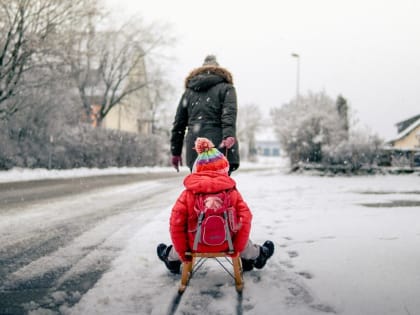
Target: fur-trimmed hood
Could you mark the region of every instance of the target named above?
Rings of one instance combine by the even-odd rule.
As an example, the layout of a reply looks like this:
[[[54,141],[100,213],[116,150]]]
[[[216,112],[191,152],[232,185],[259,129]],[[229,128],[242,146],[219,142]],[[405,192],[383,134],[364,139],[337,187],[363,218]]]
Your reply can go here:
[[[231,73],[226,69],[221,67],[215,66],[202,66],[191,71],[185,80],[185,88],[190,88],[194,90],[204,91],[213,86],[219,83],[224,82],[231,84],[233,84],[233,78]]]

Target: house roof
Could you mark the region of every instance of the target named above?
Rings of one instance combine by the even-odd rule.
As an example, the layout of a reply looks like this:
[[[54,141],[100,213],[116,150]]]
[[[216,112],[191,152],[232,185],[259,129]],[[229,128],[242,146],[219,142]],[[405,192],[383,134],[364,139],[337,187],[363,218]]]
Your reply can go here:
[[[399,133],[400,133],[410,126],[419,119],[420,119],[420,114],[415,116],[414,116],[403,121],[396,123],[397,128],[398,132]]]
[[[396,125],[409,121],[411,121],[411,124],[407,126],[399,132],[397,136],[393,139],[389,140],[388,143],[391,143],[401,139],[407,135],[413,130],[420,125],[420,115],[418,115],[414,117],[413,118],[418,118],[415,120],[411,120],[413,119],[411,118],[407,120],[399,123]]]

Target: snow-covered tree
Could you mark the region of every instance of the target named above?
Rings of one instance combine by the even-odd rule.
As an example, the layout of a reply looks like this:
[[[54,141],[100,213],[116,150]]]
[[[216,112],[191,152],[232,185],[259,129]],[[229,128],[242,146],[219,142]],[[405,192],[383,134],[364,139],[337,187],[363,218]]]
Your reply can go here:
[[[338,112],[336,109],[335,101],[323,91],[317,93],[309,92],[305,95],[300,95],[298,104],[295,99],[281,107],[272,109],[271,114],[273,120],[274,130],[283,148],[290,158],[293,164],[299,161],[312,162],[321,162],[323,157],[323,148],[326,146],[336,145],[342,141],[345,135]]]
[[[155,24],[147,25],[139,22],[140,17],[117,26],[105,12],[100,0],[0,0],[0,129],[4,131],[0,136],[0,170],[15,167],[44,167],[63,168],[81,166],[126,166],[153,165],[164,160],[158,155],[162,150],[162,143],[168,143],[156,122],[161,122],[160,110],[170,88],[163,72],[166,56],[159,51],[172,40],[165,28]],[[135,94],[147,86],[150,90],[148,108],[141,107],[142,113],[147,111],[148,117],[153,123],[153,132],[158,134],[144,139],[140,136],[109,131],[101,128],[94,130],[89,126],[77,125],[84,116],[89,117],[92,105],[97,103],[100,107],[98,123],[104,118],[111,108],[119,104],[130,95],[134,97],[134,104],[140,103]]]
[[[383,140],[366,128],[361,129],[354,126],[350,126],[348,113],[349,109],[346,99],[340,95],[335,101],[324,92],[314,93],[310,92],[306,95],[300,96],[298,105],[295,99],[279,108],[273,109],[271,113],[274,124],[275,132],[283,148],[290,158],[292,164],[299,162],[321,163],[326,166],[339,165],[345,170],[356,170],[365,165],[375,165],[380,156]]]
[[[61,58],[71,79],[79,93],[82,107],[87,118],[91,118],[99,125],[114,107],[123,103],[129,96],[134,95],[141,90],[155,89],[154,85],[160,86],[163,80],[164,76],[160,72],[150,73],[152,68],[149,64],[153,59],[151,55],[158,53],[160,49],[167,46],[172,40],[169,36],[169,32],[162,26],[155,25],[149,26],[142,23],[140,18],[132,19],[119,26],[114,25],[110,17],[104,17],[94,12],[92,16],[88,16],[81,25],[75,26],[75,30],[62,38],[60,46],[65,48],[57,51],[57,55]],[[141,108],[145,111],[151,111],[151,108]],[[92,105],[96,105],[98,109],[93,109]]]
[[[241,157],[252,160],[255,156],[257,152],[256,145],[256,133],[260,127],[261,123],[262,115],[260,110],[258,106],[254,104],[248,104],[239,107],[238,111],[237,126],[237,136],[240,141],[241,145],[240,149],[241,151]]]
[[[348,115],[349,107],[347,103],[347,100],[341,95],[340,94],[337,98],[336,102],[336,106],[344,131],[348,134],[345,136],[348,136],[349,128],[349,119]]]
[[[27,100],[22,96],[27,94],[27,90],[41,85],[48,86],[47,80],[33,80],[28,73],[37,71],[48,64],[52,47],[56,46],[54,40],[58,32],[68,32],[69,26],[77,24],[80,17],[87,9],[88,4],[94,2],[93,0],[64,0],[60,1],[52,0],[0,0],[0,120],[10,119],[13,115],[27,105]]]

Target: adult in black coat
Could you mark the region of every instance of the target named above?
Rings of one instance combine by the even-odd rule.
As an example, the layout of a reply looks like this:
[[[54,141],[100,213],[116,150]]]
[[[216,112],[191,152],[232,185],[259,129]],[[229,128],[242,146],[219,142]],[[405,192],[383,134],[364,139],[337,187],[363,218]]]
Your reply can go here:
[[[185,136],[186,154],[186,162],[191,171],[192,171],[197,154],[193,148],[197,137],[204,137],[209,139],[226,155],[230,165],[229,174],[238,168],[240,163],[238,144],[236,137],[237,101],[236,93],[231,73],[226,69],[219,66],[214,55],[210,55],[205,58],[203,66],[195,69],[189,74],[185,80],[185,90],[178,105],[171,133],[171,142],[172,164],[177,171],[182,163],[181,155]]]

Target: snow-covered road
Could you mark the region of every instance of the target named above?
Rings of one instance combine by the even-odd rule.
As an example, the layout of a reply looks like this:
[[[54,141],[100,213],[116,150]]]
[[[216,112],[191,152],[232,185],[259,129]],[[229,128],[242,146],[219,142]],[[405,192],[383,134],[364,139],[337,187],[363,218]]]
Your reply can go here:
[[[172,194],[174,199],[180,188],[180,177],[157,181],[155,180],[91,191],[74,196],[43,200],[33,204],[21,203],[22,206],[3,210],[0,215],[0,314],[22,314],[26,312],[20,306],[31,309],[40,305],[55,309],[64,302],[72,304],[76,303],[85,292],[89,290],[109,267],[113,259],[118,256],[129,238],[131,237],[158,213],[167,208]],[[62,297],[58,302],[57,296]]]
[[[255,270],[244,275],[245,287],[241,300],[236,294],[233,282],[219,266],[209,262],[194,276],[177,309],[177,314],[364,314],[416,314],[420,312],[420,272],[420,179],[419,175],[390,176],[322,177],[303,175],[288,175],[276,169],[269,171],[239,172],[233,175],[241,192],[254,214],[251,237],[257,244],[271,238],[276,245],[276,252],[263,270]],[[177,290],[179,276],[169,274],[156,256],[155,249],[158,242],[169,242],[168,221],[171,207],[182,189],[182,174],[178,177],[148,181],[96,190],[70,197],[47,201],[0,213],[0,314],[73,314],[167,314]]]

